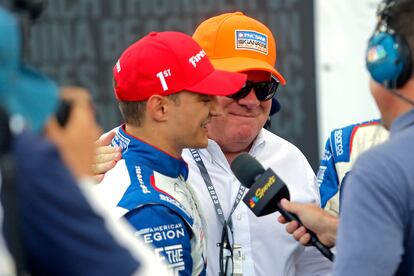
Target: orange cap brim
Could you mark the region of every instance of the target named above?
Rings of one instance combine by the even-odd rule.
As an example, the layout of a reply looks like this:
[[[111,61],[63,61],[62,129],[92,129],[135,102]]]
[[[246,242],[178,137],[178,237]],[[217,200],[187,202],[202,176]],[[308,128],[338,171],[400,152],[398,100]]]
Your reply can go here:
[[[210,59],[214,67],[217,69],[234,72],[243,72],[253,70],[266,71],[271,73],[276,76],[282,85],[286,85],[286,81],[282,75],[273,67],[266,62],[261,60],[243,57],[231,57],[233,58],[214,59]]]

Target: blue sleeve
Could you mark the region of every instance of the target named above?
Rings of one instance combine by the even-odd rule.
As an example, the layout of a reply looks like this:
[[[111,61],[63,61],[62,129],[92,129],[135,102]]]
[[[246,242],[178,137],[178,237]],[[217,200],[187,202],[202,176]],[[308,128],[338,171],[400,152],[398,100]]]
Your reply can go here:
[[[338,232],[337,247],[337,257],[335,261],[334,270],[334,275],[373,275],[382,276],[395,274],[404,254],[404,222],[407,218],[407,214],[412,217],[407,203],[411,202],[410,189],[403,183],[408,183],[406,176],[389,156],[381,156],[371,151],[360,156],[357,161],[344,186],[342,197],[341,219]]]
[[[186,223],[177,213],[165,206],[161,205],[145,205],[145,206],[135,209],[125,215],[126,219],[139,231],[135,232],[143,239],[145,243],[152,245],[155,249],[156,256],[164,260],[172,270],[182,276],[192,274],[193,261],[191,255],[191,233]]]
[[[335,162],[334,155],[332,151],[331,140],[329,137],[326,142],[324,154],[322,159],[320,163],[319,169],[317,175],[317,180],[319,187],[320,194],[321,200],[321,207],[324,208],[329,199],[335,195],[338,191],[339,183],[337,174],[335,166]]]
[[[49,143],[41,139],[32,139],[28,137],[18,137],[14,146],[16,162],[19,203],[19,214],[21,233],[28,269],[31,275],[130,275],[136,271],[139,265],[136,259],[125,248],[118,244],[113,235],[105,225],[104,219],[96,214],[79,188],[76,181],[63,163],[56,149]]]

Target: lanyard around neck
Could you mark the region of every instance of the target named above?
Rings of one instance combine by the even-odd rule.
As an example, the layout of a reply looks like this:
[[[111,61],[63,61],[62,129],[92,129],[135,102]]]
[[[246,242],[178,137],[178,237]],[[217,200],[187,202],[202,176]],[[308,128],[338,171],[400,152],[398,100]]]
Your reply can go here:
[[[216,213],[222,225],[228,224],[231,228],[232,225],[231,220],[231,216],[241,200],[243,195],[246,188],[244,186],[240,185],[237,195],[232,208],[226,221],[222,208],[220,204],[218,196],[212,183],[211,179],[198,150],[194,149],[190,149],[191,154],[196,162],[205,183],[211,199],[214,205]]]

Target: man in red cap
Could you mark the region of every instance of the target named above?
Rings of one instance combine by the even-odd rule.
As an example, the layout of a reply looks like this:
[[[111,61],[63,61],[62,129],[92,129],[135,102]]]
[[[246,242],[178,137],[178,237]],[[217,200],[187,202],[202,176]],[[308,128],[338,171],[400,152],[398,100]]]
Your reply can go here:
[[[123,157],[96,188],[97,193],[113,208],[113,213],[119,217],[124,216],[137,230],[136,235],[155,247],[156,255],[165,260],[173,271],[182,275],[204,275],[206,268],[206,256],[205,225],[198,201],[191,187],[186,182],[189,167],[181,157],[183,148],[195,148],[206,147],[208,142],[207,127],[212,117],[219,114],[216,104],[215,96],[228,96],[240,90],[246,81],[246,75],[215,70],[204,52],[194,40],[187,35],[176,32],[149,33],[150,34],[133,44],[124,51],[113,69],[115,93],[125,124],[119,127],[112,144],[121,147]]]

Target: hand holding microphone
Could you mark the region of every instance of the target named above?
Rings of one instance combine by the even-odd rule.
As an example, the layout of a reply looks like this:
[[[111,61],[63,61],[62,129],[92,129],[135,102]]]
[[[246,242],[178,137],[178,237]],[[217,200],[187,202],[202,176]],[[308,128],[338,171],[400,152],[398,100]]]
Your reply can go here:
[[[291,234],[298,241],[303,245],[310,245],[311,236],[308,232],[309,230],[315,233],[321,242],[328,247],[335,247],[337,227],[339,221],[338,217],[332,215],[315,204],[307,203],[297,203],[289,201],[286,199],[282,199],[281,202],[282,207],[286,210],[297,215],[303,224],[303,226],[295,221],[291,222],[287,221],[285,217],[281,216],[277,219],[280,223],[285,224],[287,223],[286,228],[287,232]]]
[[[283,181],[277,175],[273,170],[269,169],[265,170],[261,164],[251,156],[246,153],[238,156],[231,164],[231,169],[242,185],[250,189],[243,198],[244,203],[252,210],[255,215],[259,217],[278,211],[289,221],[296,220],[301,226],[302,224],[298,217],[294,214],[286,211],[282,206],[280,202],[282,198],[290,199],[289,190]],[[311,231],[307,230],[311,237],[310,244],[314,246],[326,257],[333,262],[334,257],[333,253],[324,245],[320,242],[315,234]]]

